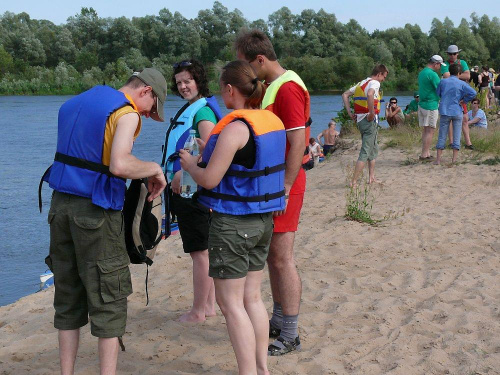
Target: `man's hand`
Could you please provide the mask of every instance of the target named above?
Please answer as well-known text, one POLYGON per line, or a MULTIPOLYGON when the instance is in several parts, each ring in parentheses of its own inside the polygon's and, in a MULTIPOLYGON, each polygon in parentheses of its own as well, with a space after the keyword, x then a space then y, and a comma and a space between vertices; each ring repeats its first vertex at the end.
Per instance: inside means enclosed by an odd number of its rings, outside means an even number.
POLYGON ((282 210, 278 211, 274 211, 273 214, 274 217, 281 216, 285 214, 286 212, 287 207, 289 199, 288 191, 290 190, 285 188, 286 193, 285 194, 285 208, 282 210))
POLYGON ((166 182, 165 177, 162 171, 161 172, 153 176, 148 177, 148 190, 150 194, 149 198, 148 196, 148 201, 152 201, 161 194, 161 192, 165 189, 166 185, 166 182))
POLYGON ((371 113, 370 112, 367 116, 367 120, 370 122, 372 122, 375 118, 375 114, 371 113))

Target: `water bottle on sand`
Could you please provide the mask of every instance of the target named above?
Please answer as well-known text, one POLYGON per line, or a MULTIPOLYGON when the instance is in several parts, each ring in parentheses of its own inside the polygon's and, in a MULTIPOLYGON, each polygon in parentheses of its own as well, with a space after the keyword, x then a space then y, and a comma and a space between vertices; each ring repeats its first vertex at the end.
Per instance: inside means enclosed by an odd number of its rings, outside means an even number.
MULTIPOLYGON (((183 170, 182 169, 181 182, 180 180, 181 186, 181 196, 184 198, 190 198, 195 193, 197 189, 197 185, 189 173, 183 170)), ((197 156, 199 153, 199 148, 195 136, 195 130, 191 129, 188 137, 184 145, 184 149, 192 155, 197 156)))

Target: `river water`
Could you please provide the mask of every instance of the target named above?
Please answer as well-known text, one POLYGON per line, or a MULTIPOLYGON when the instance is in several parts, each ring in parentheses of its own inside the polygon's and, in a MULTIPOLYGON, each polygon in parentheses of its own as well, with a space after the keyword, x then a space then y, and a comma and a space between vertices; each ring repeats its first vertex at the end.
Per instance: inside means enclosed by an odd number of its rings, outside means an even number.
MULTIPOLYGON (((39 291, 39 275, 47 269, 44 260, 49 248, 49 230, 47 222, 51 191, 46 183, 43 189, 43 214, 38 212, 38 185, 43 172, 51 163, 55 152, 57 131, 57 116, 59 108, 70 96, 14 96, 12 97, 0 97, 0 128, 4 135, 0 139, 0 181, 4 184, 0 189, 0 306, 11 303, 24 296, 39 291)), ((144 160, 159 162, 167 124, 145 119, 142 132, 134 146, 133 154, 144 160)), ((311 116, 313 120, 310 134, 314 137, 321 132, 342 107, 341 97, 337 95, 312 95, 311 100, 311 116)), ((184 103, 182 99, 170 95, 165 105, 166 118, 171 118, 184 103)), ((406 95, 397 96, 402 109, 413 99, 406 95)), ((218 97, 223 112, 227 113, 220 98, 218 97)))

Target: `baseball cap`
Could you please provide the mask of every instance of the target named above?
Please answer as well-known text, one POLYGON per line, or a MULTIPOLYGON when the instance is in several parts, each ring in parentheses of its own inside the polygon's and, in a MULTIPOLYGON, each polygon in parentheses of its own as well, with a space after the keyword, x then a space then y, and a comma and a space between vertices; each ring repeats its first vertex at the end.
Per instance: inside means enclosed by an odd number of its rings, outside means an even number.
POLYGON ((458 53, 462 50, 460 49, 459 49, 457 45, 450 45, 447 50, 447 53, 458 53))
POLYGON ((414 99, 415 98, 419 97, 419 92, 417 91, 415 91, 413 95, 414 99))
POLYGON ((164 122, 164 105, 167 93, 167 83, 163 75, 157 70, 153 68, 146 68, 139 72, 135 72, 131 75, 138 78, 142 81, 148 86, 151 86, 153 91, 157 98, 156 110, 150 112, 150 116, 153 120, 164 122))
POLYGON ((433 55, 430 59, 431 62, 435 63, 439 63, 444 66, 446 66, 447 65, 443 62, 443 58, 439 55, 433 55))

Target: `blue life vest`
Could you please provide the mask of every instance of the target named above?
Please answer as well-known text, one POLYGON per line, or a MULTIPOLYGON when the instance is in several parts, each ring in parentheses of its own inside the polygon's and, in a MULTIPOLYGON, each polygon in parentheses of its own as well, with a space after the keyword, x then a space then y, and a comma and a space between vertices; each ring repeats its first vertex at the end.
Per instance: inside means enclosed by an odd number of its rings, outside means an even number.
POLYGON ((224 117, 212 131, 203 153, 203 165, 208 164, 221 132, 229 123, 240 120, 246 123, 255 142, 256 156, 254 166, 249 169, 241 165, 231 164, 218 186, 210 190, 199 187, 199 202, 217 212, 233 215, 243 215, 257 213, 263 213, 281 210, 285 208, 285 199, 284 180, 286 135, 284 126, 280 119, 269 110, 236 110, 224 117))
POLYGON ((168 129, 166 135, 165 143, 163 149, 163 155, 161 165, 167 175, 167 176, 180 170, 181 169, 180 162, 178 155, 178 151, 183 148, 186 141, 189 135, 189 132, 193 125, 194 118, 199 110, 204 107, 207 106, 213 111, 218 122, 222 117, 220 109, 215 97, 211 96, 207 98, 201 98, 189 105, 189 102, 179 110, 174 118, 172 118, 168 129))
POLYGON ((123 208, 126 186, 125 179, 114 176, 109 171, 109 167, 102 164, 102 160, 105 130, 108 117, 115 111, 123 106, 131 104, 123 93, 107 86, 97 86, 63 103, 59 111, 57 150, 53 165, 48 169, 43 178, 53 190, 92 199, 92 203, 105 209, 119 210, 123 208))

